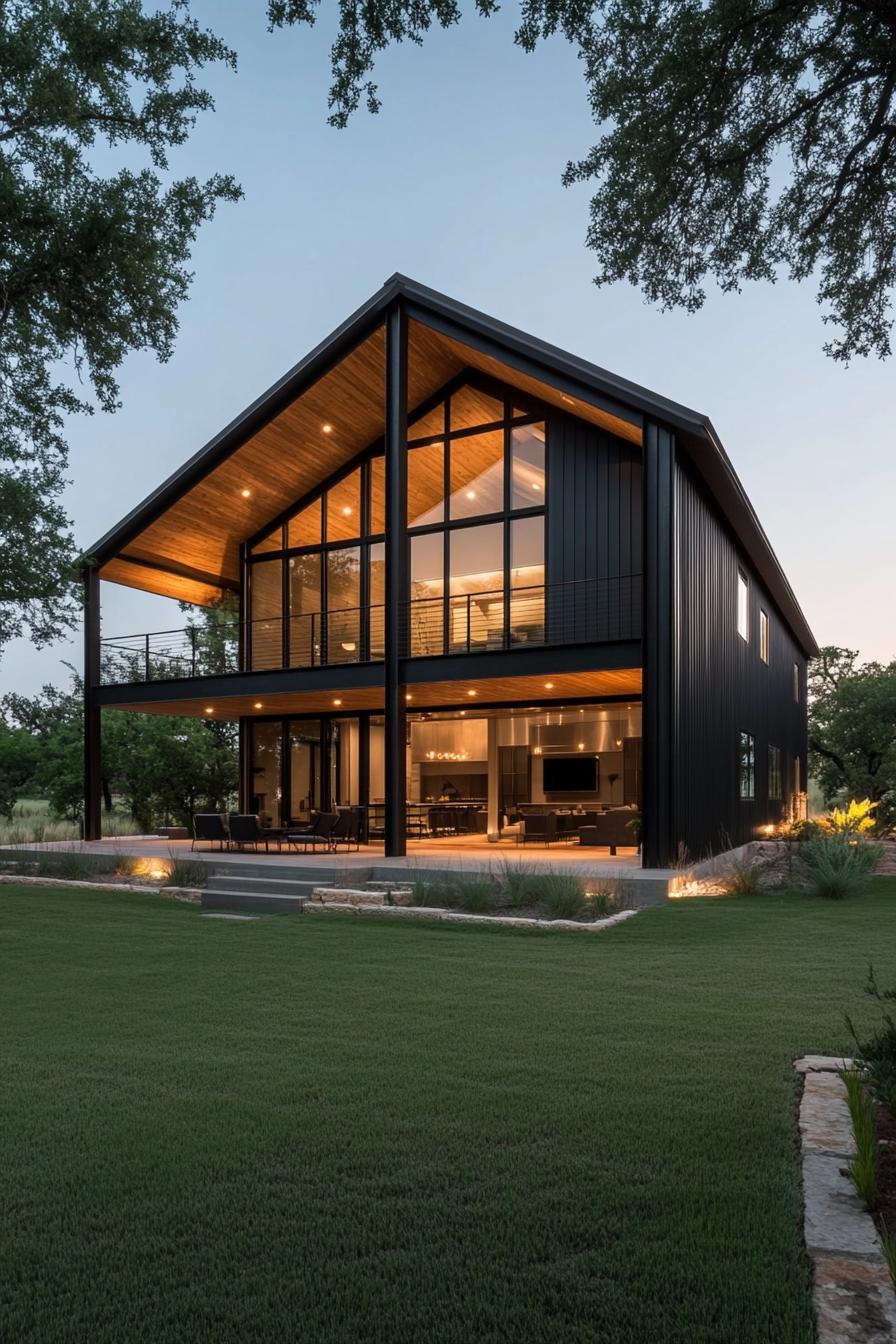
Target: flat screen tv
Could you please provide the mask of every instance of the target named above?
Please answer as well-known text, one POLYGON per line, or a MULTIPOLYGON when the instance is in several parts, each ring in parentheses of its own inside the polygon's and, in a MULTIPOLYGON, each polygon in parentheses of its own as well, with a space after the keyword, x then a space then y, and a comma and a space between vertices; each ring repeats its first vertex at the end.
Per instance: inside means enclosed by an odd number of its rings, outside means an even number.
POLYGON ((545 793, 565 793, 576 794, 597 792, 599 788, 599 759, 593 755, 545 756, 543 763, 543 789, 545 793))

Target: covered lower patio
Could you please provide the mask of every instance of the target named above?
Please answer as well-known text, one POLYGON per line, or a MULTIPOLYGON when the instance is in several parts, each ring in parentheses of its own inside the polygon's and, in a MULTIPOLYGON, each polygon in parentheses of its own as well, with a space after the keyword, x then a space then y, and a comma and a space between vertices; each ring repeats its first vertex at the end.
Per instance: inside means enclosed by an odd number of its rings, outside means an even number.
POLYGON ((616 668, 530 676, 405 683, 397 734, 385 711, 381 686, 347 686, 335 689, 265 693, 263 700, 219 692, 209 698, 179 698, 172 683, 140 688, 140 697, 129 701, 126 687, 116 687, 108 709, 238 720, 240 726, 240 817, 257 819, 257 827, 224 823, 198 827, 199 849, 278 856, 315 855, 411 857, 436 863, 462 856, 485 866, 505 857, 539 854, 554 862, 576 850, 639 863, 642 720, 639 668, 616 668), (340 827, 342 838, 299 841, 294 837, 314 835, 322 817, 336 818, 350 810, 355 818, 354 828, 340 827), (387 841, 397 811, 403 844, 399 853, 387 841))

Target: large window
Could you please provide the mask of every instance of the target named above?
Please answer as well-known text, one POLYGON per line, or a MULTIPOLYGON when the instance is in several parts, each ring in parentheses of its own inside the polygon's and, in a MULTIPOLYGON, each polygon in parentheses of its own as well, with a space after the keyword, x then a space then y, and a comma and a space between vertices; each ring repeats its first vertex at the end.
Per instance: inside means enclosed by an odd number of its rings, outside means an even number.
POLYGON ((384 542, 384 466, 382 457, 371 459, 349 473, 251 547, 248 567, 249 613, 248 649, 252 669, 287 666, 302 667, 375 659, 383 657, 384 542))
POLYGON ((410 653, 416 655, 500 648, 512 644, 545 640, 545 533, 546 473, 544 424, 534 416, 471 386, 463 386, 415 421, 409 428, 408 481, 408 523, 410 534, 410 653))
MULTIPOLYGON (((407 478, 409 649, 412 656, 497 648, 525 642, 545 642, 545 519, 546 485, 545 430, 542 420, 509 400, 464 384, 416 417, 408 429, 407 478)), ((247 569, 249 667, 303 667, 383 658, 384 648, 385 558, 385 459, 379 454, 354 467, 250 545, 247 569)))

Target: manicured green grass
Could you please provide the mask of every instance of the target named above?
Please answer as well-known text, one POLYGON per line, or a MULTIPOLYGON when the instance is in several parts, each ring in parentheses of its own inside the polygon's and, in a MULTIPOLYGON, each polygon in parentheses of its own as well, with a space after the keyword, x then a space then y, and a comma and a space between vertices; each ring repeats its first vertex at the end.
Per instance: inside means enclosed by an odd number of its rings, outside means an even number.
POLYGON ((227 922, 149 897, 0 888, 0 1226, 0 1338, 7 1344, 278 1341, 575 1344, 811 1344, 810 1276, 803 1256, 791 1057, 805 1052, 845 1050, 844 1009, 866 1026, 873 1012, 860 993, 872 958, 882 984, 896 983, 896 883, 878 879, 871 895, 842 903, 773 896, 671 903, 601 935, 555 935, 336 916, 227 922))

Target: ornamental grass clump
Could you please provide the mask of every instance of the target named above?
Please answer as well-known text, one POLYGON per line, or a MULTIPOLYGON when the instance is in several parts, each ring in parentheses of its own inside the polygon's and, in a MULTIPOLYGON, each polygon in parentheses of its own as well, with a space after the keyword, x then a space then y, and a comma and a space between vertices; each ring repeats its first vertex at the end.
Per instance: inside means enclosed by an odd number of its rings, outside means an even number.
POLYGON ((883 856, 882 846, 848 838, 845 834, 827 834, 802 842, 800 856, 808 890, 823 898, 839 900, 859 894, 866 889, 871 876, 883 856))
MULTIPOLYGON (((847 1015, 846 1022, 855 1045, 855 1052, 858 1063, 862 1068, 871 1092, 896 1117, 896 1022, 891 1012, 884 1007, 881 1023, 873 1034, 864 1040, 860 1040, 851 1019, 847 1015)), ((869 965, 866 993, 882 1005, 896 1000, 896 988, 882 990, 878 985, 873 967, 869 965)))
POLYGON ((482 914, 490 912, 493 907, 496 893, 493 882, 486 876, 455 877, 453 884, 454 890, 454 899, 452 903, 466 912, 482 914))
POLYGON ((538 902, 548 917, 554 919, 572 919, 579 918, 586 908, 586 904, 582 880, 577 875, 570 873, 548 871, 533 881, 533 894, 537 893, 538 902))
POLYGON ((767 859, 748 851, 740 854, 732 854, 728 859, 724 870, 720 878, 720 886, 724 894, 736 896, 750 896, 758 894, 763 888, 763 882, 768 866, 767 859))
POLYGON ((849 1167, 849 1173, 861 1198, 869 1209, 873 1209, 876 1199, 879 1155, 873 1099, 860 1072, 856 1070, 844 1070, 841 1075, 846 1088, 856 1147, 856 1154, 849 1167))

